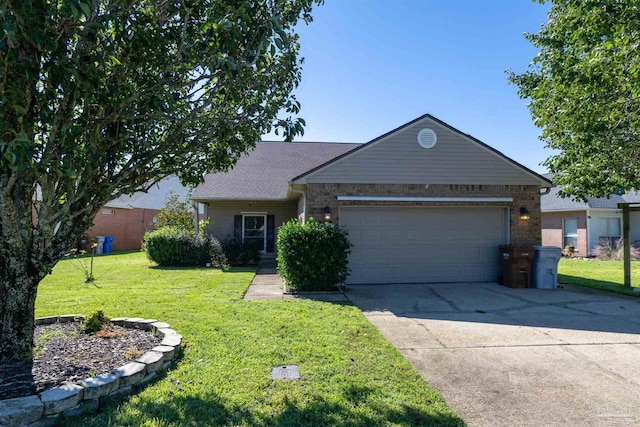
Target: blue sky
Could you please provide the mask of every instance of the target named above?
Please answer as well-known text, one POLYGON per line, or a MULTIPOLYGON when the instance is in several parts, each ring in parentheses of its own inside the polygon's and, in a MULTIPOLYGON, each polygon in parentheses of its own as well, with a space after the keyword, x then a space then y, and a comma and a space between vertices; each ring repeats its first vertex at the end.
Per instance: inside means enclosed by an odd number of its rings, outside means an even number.
POLYGON ((300 115, 307 123, 304 136, 297 141, 366 142, 426 113, 430 114, 479 139, 536 172, 546 172, 540 164, 551 153, 538 138, 540 131, 534 126, 525 101, 518 98, 516 87, 508 84, 505 69, 523 72, 536 54, 536 50, 523 36, 523 32, 536 32, 546 20, 546 7, 528 0, 455 1, 437 0, 326 0, 325 4, 315 9, 313 23, 300 27, 302 54, 304 58, 302 83, 295 93, 302 105, 300 115))

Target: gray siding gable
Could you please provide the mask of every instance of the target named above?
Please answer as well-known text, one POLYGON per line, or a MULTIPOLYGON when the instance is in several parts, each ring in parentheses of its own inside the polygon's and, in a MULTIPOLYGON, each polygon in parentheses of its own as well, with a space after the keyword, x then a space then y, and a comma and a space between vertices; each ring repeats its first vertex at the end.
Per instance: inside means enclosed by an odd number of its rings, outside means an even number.
POLYGON ((294 178, 293 183, 413 184, 470 184, 499 185, 503 184, 552 186, 550 181, 512 160, 478 140, 461 132, 430 115, 425 115, 321 166, 294 178), (417 141, 418 132, 424 128, 430 128, 437 133, 437 144, 431 149, 422 148, 417 141))

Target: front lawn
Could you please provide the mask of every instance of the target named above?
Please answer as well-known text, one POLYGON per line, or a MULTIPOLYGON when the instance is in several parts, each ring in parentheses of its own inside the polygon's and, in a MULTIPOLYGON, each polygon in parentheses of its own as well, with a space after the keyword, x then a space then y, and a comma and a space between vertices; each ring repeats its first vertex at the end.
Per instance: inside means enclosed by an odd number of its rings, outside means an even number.
POLYGON ((622 261, 604 261, 566 258, 561 258, 558 267, 558 281, 561 283, 568 283, 625 294, 630 295, 640 296, 638 293, 633 291, 634 287, 640 287, 640 262, 631 262, 631 280, 632 288, 628 288, 624 287, 624 270, 622 261))
POLYGON ((60 262, 40 286, 36 308, 36 316, 73 313, 88 314, 99 307, 112 317, 134 317, 153 318, 168 322, 183 337, 187 345, 183 358, 175 368, 137 395, 123 401, 110 403, 100 413, 87 418, 71 420, 65 425, 80 426, 124 425, 129 426, 364 426, 387 425, 420 426, 460 426, 465 425, 427 385, 393 346, 351 305, 298 300, 290 301, 243 301, 242 297, 255 273, 250 269, 234 269, 228 272, 211 269, 170 268, 153 268, 143 253, 96 257, 94 271, 97 286, 84 283, 84 275, 68 260, 60 262), (270 380, 271 367, 297 363, 302 380, 270 380))

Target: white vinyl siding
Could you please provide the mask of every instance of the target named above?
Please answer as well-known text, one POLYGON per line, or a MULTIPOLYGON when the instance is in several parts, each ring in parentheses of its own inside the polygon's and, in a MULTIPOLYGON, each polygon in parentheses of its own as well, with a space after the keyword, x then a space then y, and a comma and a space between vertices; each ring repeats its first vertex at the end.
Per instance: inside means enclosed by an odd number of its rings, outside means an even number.
POLYGON ((498 246, 508 242, 508 216, 505 208, 494 207, 340 207, 340 227, 346 227, 353 246, 349 259, 350 276, 347 280, 347 284, 450 282, 495 282, 500 272, 498 246))
POLYGON ((540 179, 476 142, 429 119, 426 118, 418 122, 337 161, 302 179, 309 183, 350 183, 393 184, 458 184, 499 185, 507 183, 514 185, 540 185, 540 179), (435 130, 438 136, 438 143, 432 149, 423 149, 417 142, 417 132, 426 127, 435 130))
POLYGON ((630 212, 630 239, 631 243, 640 242, 640 212, 630 212))
POLYGON ((592 254, 593 249, 600 244, 600 237, 612 238, 616 235, 620 238, 622 230, 622 215, 614 212, 598 212, 590 211, 589 215, 590 217, 588 222, 589 226, 588 234, 589 242, 589 253, 592 254))
POLYGON ((598 234, 598 241, 600 244, 607 243, 611 245, 615 245, 616 241, 621 238, 621 218, 599 218, 597 226, 598 234))

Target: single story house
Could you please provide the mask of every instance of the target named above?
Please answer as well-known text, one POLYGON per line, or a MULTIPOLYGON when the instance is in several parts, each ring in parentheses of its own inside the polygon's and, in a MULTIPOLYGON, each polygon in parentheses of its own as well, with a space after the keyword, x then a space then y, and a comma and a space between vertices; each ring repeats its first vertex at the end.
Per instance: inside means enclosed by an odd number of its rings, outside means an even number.
POLYGON ((94 224, 86 234, 86 239, 94 241, 96 236, 104 236, 109 235, 114 236, 112 251, 127 250, 135 250, 140 249, 145 232, 153 230, 156 216, 165 205, 172 191, 179 195, 184 200, 187 196, 188 190, 175 175, 161 180, 146 192, 137 192, 131 195, 123 195, 109 202, 102 207, 94 219, 94 224))
POLYGON ((495 281, 500 273, 499 244, 539 245, 541 241, 540 192, 552 186, 551 181, 519 164, 482 142, 427 114, 422 116, 364 144, 259 142, 255 150, 241 157, 234 169, 226 173, 209 174, 193 193, 193 200, 204 204, 206 217, 211 219, 209 232, 220 237, 234 233, 244 240, 256 241, 267 255, 274 252, 278 226, 292 218, 324 220, 325 214, 335 225, 347 229, 353 248, 349 260, 350 275, 346 284, 495 281))
MULTIPOLYGON (((549 192, 541 197, 542 225, 542 244, 546 246, 558 246, 564 248, 571 245, 575 248, 575 256, 592 256, 594 248, 604 241, 608 241, 612 246, 622 235, 622 229, 623 223, 622 210, 618 208, 618 203, 635 203, 640 202, 640 193, 632 192, 621 194, 614 194, 607 198, 588 198, 586 202, 578 201, 571 198, 563 198, 558 195, 560 188, 555 186, 549 192)), ((640 212, 630 212, 630 243, 640 241, 640 212)), ((550 179, 550 175, 545 176, 550 179)))

